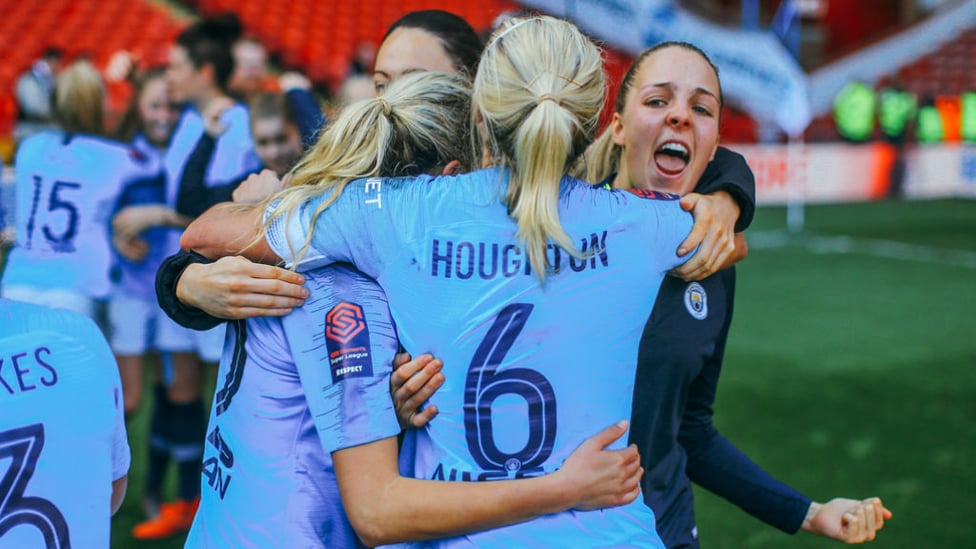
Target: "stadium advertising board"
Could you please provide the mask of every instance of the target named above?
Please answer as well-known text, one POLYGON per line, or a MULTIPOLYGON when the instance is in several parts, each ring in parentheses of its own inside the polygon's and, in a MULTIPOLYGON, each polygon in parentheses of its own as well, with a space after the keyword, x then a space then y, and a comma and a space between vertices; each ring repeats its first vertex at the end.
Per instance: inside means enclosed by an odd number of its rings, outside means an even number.
MULTIPOLYGON (((758 203, 765 205, 777 205, 795 201, 810 203, 851 202, 874 200, 887 197, 890 186, 890 173, 895 160, 895 150, 890 144, 878 142, 862 145, 839 143, 795 145, 729 145, 732 149, 744 155, 756 177, 758 203)), ((906 153, 906 168, 904 195, 909 198, 927 198, 961 196, 976 196, 976 147, 956 144, 910 147, 906 153)))

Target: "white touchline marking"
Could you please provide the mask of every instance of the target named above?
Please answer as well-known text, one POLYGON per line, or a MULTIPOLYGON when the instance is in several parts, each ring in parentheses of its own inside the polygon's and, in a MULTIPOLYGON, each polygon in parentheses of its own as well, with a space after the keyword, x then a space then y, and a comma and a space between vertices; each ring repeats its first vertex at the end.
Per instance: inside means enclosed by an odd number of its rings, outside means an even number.
POLYGON ((859 254, 914 262, 933 263, 976 269, 976 252, 940 248, 892 241, 844 236, 825 236, 808 233, 792 234, 785 231, 765 231, 746 234, 749 248, 762 249, 773 249, 791 246, 805 248, 815 253, 859 254))

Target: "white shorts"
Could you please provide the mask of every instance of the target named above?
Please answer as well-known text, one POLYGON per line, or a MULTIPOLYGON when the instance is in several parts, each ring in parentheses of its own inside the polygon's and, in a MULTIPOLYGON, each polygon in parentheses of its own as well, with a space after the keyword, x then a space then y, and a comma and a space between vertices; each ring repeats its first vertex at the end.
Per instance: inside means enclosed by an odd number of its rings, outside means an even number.
POLYGON ((159 350, 173 352, 194 352, 205 362, 219 362, 222 352, 225 334, 225 323, 205 331, 192 330, 181 326, 162 313, 157 324, 157 343, 159 350))
POLYGON ((111 330, 110 344, 115 354, 126 356, 140 355, 150 350, 158 350, 157 336, 158 332, 156 328, 159 318, 165 316, 154 298, 149 298, 115 292, 111 297, 108 304, 108 317, 111 330))
POLYGON ((26 286, 13 285, 13 286, 2 286, 2 296, 11 300, 31 303, 58 309, 64 309, 79 313, 97 321, 95 302, 91 297, 75 291, 60 289, 42 289, 26 286))
POLYGON ((205 362, 216 362, 220 359, 225 331, 223 325, 204 332, 191 330, 178 325, 163 312, 155 298, 150 298, 120 294, 115 294, 109 302, 109 317, 112 327, 112 348, 115 353, 121 355, 139 355, 149 350, 156 350, 166 352, 192 352, 198 354, 205 362))

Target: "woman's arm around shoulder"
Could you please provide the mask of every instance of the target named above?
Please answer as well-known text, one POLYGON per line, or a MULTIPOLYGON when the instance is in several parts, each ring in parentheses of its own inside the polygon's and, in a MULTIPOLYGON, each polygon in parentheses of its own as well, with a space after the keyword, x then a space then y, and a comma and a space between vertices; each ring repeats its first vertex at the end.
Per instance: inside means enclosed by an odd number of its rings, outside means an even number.
POLYGON ((192 251, 213 260, 232 255, 241 255, 252 261, 269 264, 278 264, 281 260, 271 248, 262 232, 262 225, 265 208, 264 203, 242 205, 228 202, 215 205, 206 211, 189 225, 181 237, 181 246, 184 250, 192 251))
POLYGON ((639 494, 639 482, 642 472, 636 447, 632 446, 619 450, 604 449, 627 432, 627 422, 622 421, 583 442, 556 472, 540 477, 516 480, 477 482, 446 482, 400 477, 397 465, 397 442, 394 437, 333 452, 333 459, 344 507, 355 530, 363 542, 369 546, 453 536, 521 522, 543 515, 572 509, 589 510, 626 504, 634 501, 639 494))

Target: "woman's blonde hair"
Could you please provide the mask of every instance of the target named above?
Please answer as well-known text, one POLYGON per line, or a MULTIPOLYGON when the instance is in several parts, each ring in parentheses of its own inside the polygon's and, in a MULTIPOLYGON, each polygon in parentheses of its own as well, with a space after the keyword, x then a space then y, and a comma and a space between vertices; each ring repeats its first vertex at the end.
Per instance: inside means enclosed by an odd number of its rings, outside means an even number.
MULTIPOLYGON (((393 81, 382 96, 357 102, 346 107, 322 134, 315 145, 292 170, 289 188, 271 198, 281 201, 265 224, 265 231, 274 219, 294 211, 306 200, 329 192, 330 196, 317 207, 310 222, 312 228, 319 214, 339 197, 346 185, 353 180, 371 176, 403 177, 437 173, 452 160, 459 160, 466 169, 473 159, 468 144, 471 89, 469 80, 462 76, 435 72, 422 72, 403 76, 393 81)), ((304 254, 311 242, 311 230, 298 255, 304 254)))
POLYGON ((54 96, 54 116, 65 132, 98 135, 105 135, 104 116, 105 89, 103 79, 89 61, 81 60, 75 62, 58 76, 54 96))
POLYGON ((512 18, 503 23, 489 39, 475 78, 472 98, 474 123, 484 123, 483 131, 473 132, 474 150, 490 155, 491 162, 506 167, 511 175, 505 202, 518 227, 517 234, 538 277, 544 279, 548 265, 546 250, 549 238, 573 255, 581 254, 560 223, 558 211, 559 182, 592 140, 606 94, 601 51, 571 23, 550 16, 528 18, 512 18))
POLYGON ((582 161, 577 163, 572 173, 576 177, 592 183, 601 183, 610 176, 618 172, 621 153, 622 148, 614 143, 612 129, 608 126, 586 150, 583 155, 582 161))

